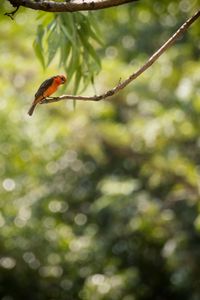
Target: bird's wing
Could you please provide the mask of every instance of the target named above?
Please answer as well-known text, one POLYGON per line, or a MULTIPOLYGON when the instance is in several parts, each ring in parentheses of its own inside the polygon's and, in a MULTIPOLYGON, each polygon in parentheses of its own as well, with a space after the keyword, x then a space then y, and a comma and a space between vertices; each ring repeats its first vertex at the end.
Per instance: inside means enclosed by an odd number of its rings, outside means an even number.
POLYGON ((52 77, 48 79, 43 82, 40 86, 38 90, 35 95, 35 99, 37 99, 37 98, 42 96, 47 89, 53 84, 54 77, 52 77))

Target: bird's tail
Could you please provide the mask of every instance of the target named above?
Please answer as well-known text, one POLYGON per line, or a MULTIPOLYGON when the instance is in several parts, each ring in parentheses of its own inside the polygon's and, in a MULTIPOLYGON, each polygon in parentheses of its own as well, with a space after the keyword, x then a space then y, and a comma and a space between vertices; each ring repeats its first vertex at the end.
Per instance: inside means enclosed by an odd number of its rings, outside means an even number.
POLYGON ((28 112, 28 114, 30 117, 33 113, 36 106, 36 104, 32 104, 28 112))

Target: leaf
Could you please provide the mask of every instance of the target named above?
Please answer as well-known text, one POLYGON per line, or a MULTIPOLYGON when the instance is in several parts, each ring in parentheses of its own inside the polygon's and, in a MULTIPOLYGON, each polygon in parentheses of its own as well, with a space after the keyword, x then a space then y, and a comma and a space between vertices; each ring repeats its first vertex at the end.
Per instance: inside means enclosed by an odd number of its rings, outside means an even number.
POLYGON ((35 41, 33 43, 33 47, 36 55, 41 63, 43 67, 44 69, 45 67, 45 61, 43 53, 44 52, 43 49, 42 40, 45 32, 42 25, 39 25, 37 31, 37 35, 35 41))
POLYGON ((73 29, 75 25, 74 22, 73 16, 70 14, 63 13, 63 14, 58 15, 60 16, 59 21, 60 21, 60 25, 62 24, 67 31, 67 35, 68 33, 69 35, 72 39, 73 35, 73 29))
POLYGON ((53 14, 49 14, 45 12, 41 11, 38 11, 37 13, 38 15, 36 19, 41 21, 41 26, 42 24, 43 28, 45 28, 55 20, 55 15, 53 14))
POLYGON ((77 109, 76 108, 77 101, 75 100, 73 100, 73 110, 77 109))
POLYGON ((79 35, 82 42, 84 46, 87 50, 88 52, 97 64, 99 67, 100 69, 101 67, 101 62, 99 56, 98 56, 96 51, 94 49, 90 44, 86 38, 82 35, 81 34, 79 35))
POLYGON ((104 45, 103 42, 97 34, 97 33, 94 32, 91 28, 90 26, 90 35, 93 39, 94 40, 100 45, 103 46, 104 45))
POLYGON ((74 45, 75 45, 75 42, 70 34, 70 33, 67 29, 63 24, 60 24, 61 29, 64 34, 69 41, 74 45))
POLYGON ((98 21, 92 12, 89 12, 88 17, 88 18, 90 22, 91 26, 98 36, 99 36, 103 35, 101 33, 101 31, 98 25, 98 21))
POLYGON ((70 60, 69 58, 68 73, 67 71, 69 78, 69 80, 70 82, 73 76, 76 72, 79 67, 81 60, 80 50, 79 43, 78 43, 74 46, 72 46, 70 60))
POLYGON ((44 35, 44 31, 45 32, 42 25, 39 25, 37 31, 37 35, 38 41, 41 45, 42 43, 42 39, 44 35))
POLYGON ((55 57, 56 54, 59 50, 59 66, 64 68, 68 76, 68 83, 73 79, 74 89, 74 94, 78 91, 81 83, 83 83, 82 87, 86 87, 90 83, 91 77, 100 71, 101 65, 100 59, 96 51, 91 42, 95 42, 101 45, 103 44, 93 23, 97 22, 92 15, 92 22, 90 22, 90 14, 84 15, 86 14, 78 12, 73 14, 64 13, 60 14, 58 13, 53 15, 53 18, 46 18, 44 14, 40 13, 42 23, 38 28, 37 37, 34 43, 34 47, 36 54, 43 66, 43 67, 48 66, 55 57), (47 60, 44 54, 43 43, 45 49, 45 53, 47 53, 47 60))
POLYGON ((82 76, 82 74, 81 69, 80 64, 78 68, 76 71, 75 80, 73 93, 76 94, 79 88, 80 83, 82 76))
POLYGON ((68 41, 67 44, 65 38, 60 44, 60 62, 59 64, 60 68, 62 64, 64 66, 66 65, 70 55, 71 47, 71 45, 68 41))
POLYGON ((47 27, 48 30, 54 30, 57 24, 57 22, 55 18, 54 20, 51 20, 53 21, 49 23, 47 27))
POLYGON ((60 40, 60 36, 57 31, 55 26, 55 28, 50 32, 47 42, 48 42, 48 61, 47 65, 49 65, 53 59, 56 53, 59 46, 60 40))
POLYGON ((45 60, 43 54, 43 50, 41 46, 37 41, 36 39, 33 43, 33 46, 35 53, 43 67, 44 69, 45 67, 45 60))

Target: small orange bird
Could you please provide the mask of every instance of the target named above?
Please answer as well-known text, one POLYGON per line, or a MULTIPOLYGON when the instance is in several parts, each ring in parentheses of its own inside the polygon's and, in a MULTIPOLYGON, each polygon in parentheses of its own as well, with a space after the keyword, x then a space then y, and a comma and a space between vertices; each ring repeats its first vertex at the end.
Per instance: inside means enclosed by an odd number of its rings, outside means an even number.
POLYGON ((59 85, 61 85, 65 83, 67 79, 64 75, 56 75, 44 81, 40 86, 38 90, 35 95, 35 98, 28 112, 28 113, 30 116, 32 115, 37 104, 54 93, 58 89, 59 85))

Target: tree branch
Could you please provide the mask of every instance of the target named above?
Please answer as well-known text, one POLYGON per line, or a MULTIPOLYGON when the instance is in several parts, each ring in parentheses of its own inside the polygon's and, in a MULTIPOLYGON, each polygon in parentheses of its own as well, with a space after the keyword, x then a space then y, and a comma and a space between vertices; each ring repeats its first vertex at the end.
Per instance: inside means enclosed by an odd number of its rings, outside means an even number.
POLYGON ((99 101, 107 98, 117 93, 121 90, 125 88, 128 84, 134 80, 147 70, 167 49, 171 47, 174 42, 184 33, 185 33, 188 28, 200 17, 200 10, 199 10, 180 27, 173 36, 172 36, 153 54, 144 65, 135 72, 128 77, 128 78, 121 82, 121 79, 119 82, 115 87, 100 95, 88 96, 81 96, 67 95, 63 95, 59 97, 46 98, 46 99, 41 102, 41 104, 56 102, 63 100, 71 99, 75 100, 92 101, 99 101))
POLYGON ((40 10, 50 12, 70 12, 81 11, 98 10, 111 7, 122 5, 131 2, 139 1, 137 0, 102 0, 104 1, 98 0, 85 1, 83 0, 76 0, 72 2, 70 1, 62 2, 58 2, 42 0, 37 1, 31 0, 7 0, 15 7, 17 7, 22 6, 36 10, 40 10))
POLYGON ((18 11, 19 7, 18 5, 16 8, 16 10, 15 8, 12 12, 8 13, 5 13, 3 14, 9 17, 13 20, 14 20, 14 16, 17 11, 18 11))

